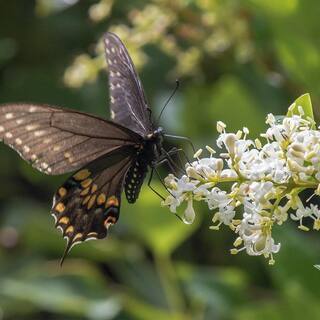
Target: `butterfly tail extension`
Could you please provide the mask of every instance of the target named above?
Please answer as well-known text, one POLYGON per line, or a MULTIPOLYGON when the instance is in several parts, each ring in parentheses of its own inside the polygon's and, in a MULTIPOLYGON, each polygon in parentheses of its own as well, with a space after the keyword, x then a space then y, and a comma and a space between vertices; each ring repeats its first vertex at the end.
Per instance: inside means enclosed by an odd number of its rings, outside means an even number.
MULTIPOLYGON (((119 217, 120 203, 120 196, 111 196, 105 204, 105 208, 103 214, 101 210, 97 213, 102 215, 103 227, 106 229, 99 232, 92 232, 82 233, 81 231, 86 228, 80 228, 77 233, 72 225, 67 228, 73 228, 73 232, 69 234, 67 232, 64 236, 67 242, 65 248, 65 249, 60 261, 60 266, 62 266, 64 261, 68 254, 75 245, 85 241, 100 239, 106 237, 108 228, 112 225, 116 223, 119 217)), ((96 220, 90 227, 95 227, 92 225, 96 223, 95 230, 100 229, 97 225, 101 223, 101 219, 96 220)), ((100 201, 102 202, 105 198, 104 194, 100 194, 100 201)))

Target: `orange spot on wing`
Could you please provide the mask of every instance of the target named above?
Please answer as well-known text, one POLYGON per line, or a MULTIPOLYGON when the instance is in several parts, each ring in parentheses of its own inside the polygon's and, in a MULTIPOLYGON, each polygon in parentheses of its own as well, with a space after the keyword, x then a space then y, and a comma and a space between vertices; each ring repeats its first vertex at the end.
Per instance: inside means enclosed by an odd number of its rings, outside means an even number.
POLYGON ((82 203, 84 205, 90 200, 91 196, 89 195, 87 196, 86 196, 82 203))
POLYGON ((76 241, 82 238, 83 236, 83 234, 81 233, 77 233, 73 239, 73 241, 76 241))
POLYGON ((58 193, 60 196, 60 197, 64 197, 67 193, 67 191, 64 187, 60 187, 62 188, 59 188, 58 193))
POLYGON ((74 179, 79 181, 83 180, 87 178, 91 175, 91 173, 88 169, 84 169, 82 170, 81 170, 74 175, 73 177, 74 179))
POLYGON ((82 191, 80 193, 81 196, 84 196, 88 194, 90 189, 89 187, 87 188, 86 188, 82 191))
POLYGON ((113 196, 109 197, 106 203, 106 207, 114 206, 117 207, 119 206, 119 201, 117 197, 113 196))
POLYGON ((97 191, 98 187, 96 184, 93 184, 91 189, 91 193, 93 193, 97 191))
POLYGON ((74 231, 74 227, 73 226, 69 226, 65 231, 66 234, 71 233, 75 232, 74 231))
POLYGON ((57 204, 55 208, 55 210, 59 212, 60 213, 62 213, 65 209, 65 205, 64 204, 60 202, 60 203, 57 204))
POLYGON ((100 205, 104 204, 106 200, 106 195, 103 193, 102 193, 98 196, 97 200, 97 204, 100 205))
POLYGON ((81 185, 84 189, 85 188, 89 187, 92 182, 92 179, 87 179, 83 181, 82 180, 81 185))
POLYGON ((87 206, 88 209, 91 209, 95 202, 97 195, 93 195, 90 199, 87 206))
POLYGON ((109 228, 109 226, 116 223, 117 221, 118 220, 114 217, 112 216, 109 216, 104 222, 104 226, 107 228, 109 228))
POLYGON ((60 218, 58 222, 60 224, 68 224, 70 220, 67 216, 63 216, 65 217, 60 218))

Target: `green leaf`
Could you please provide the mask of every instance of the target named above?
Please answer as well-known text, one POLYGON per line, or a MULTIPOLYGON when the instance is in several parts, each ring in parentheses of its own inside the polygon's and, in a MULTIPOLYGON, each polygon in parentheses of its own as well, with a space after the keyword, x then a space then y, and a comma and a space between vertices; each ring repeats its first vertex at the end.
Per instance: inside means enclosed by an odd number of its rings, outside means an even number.
POLYGON ((194 265, 183 263, 178 263, 177 268, 185 293, 190 299, 192 301, 206 310, 206 319, 223 318, 231 318, 235 307, 238 305, 242 306, 248 297, 248 278, 241 269, 224 266, 220 268, 218 267, 207 267, 194 265))
POLYGON ((165 293, 163 289, 160 277, 153 265, 143 256, 135 259, 127 259, 127 261, 119 261, 113 264, 112 268, 118 279, 121 279, 121 283, 125 283, 126 287, 130 288, 132 293, 134 292, 136 298, 145 303, 164 310, 168 310, 169 306, 167 302, 165 293))
POLYGON ((306 234, 300 231, 294 226, 287 225, 286 228, 277 228, 274 232, 274 239, 282 244, 281 251, 276 256, 276 266, 270 269, 271 275, 278 288, 283 291, 287 291, 287 287, 292 284, 303 287, 304 290, 314 297, 318 297, 320 293, 319 283, 314 280, 319 278, 319 274, 317 269, 312 266, 319 261, 319 254, 316 248, 319 246, 319 240, 316 234, 310 234, 308 238, 306 234))
POLYGON ((300 115, 298 108, 300 105, 303 109, 304 113, 303 118, 306 119, 314 119, 313 110, 310 94, 308 93, 306 93, 297 98, 294 103, 290 106, 288 112, 287 111, 287 116, 291 117, 294 115, 300 115))
POLYGON ((8 307, 2 305, 6 314, 10 313, 11 317, 15 319, 21 305, 25 305, 43 311, 62 315, 63 320, 69 317, 85 319, 99 320, 112 319, 117 316, 121 309, 121 302, 108 287, 103 275, 95 266, 85 263, 79 260, 62 269, 57 268, 55 262, 51 263, 41 264, 30 262, 25 259, 18 267, 16 262, 6 274, 0 274, 0 299, 2 303, 4 297, 8 303, 8 307), (10 308, 10 302, 15 304, 16 309, 10 308))
POLYGON ((188 130, 183 133, 194 137, 199 137, 199 134, 203 135, 202 139, 206 139, 212 135, 216 120, 221 120, 227 124, 228 130, 236 132, 240 128, 244 126, 249 128, 252 135, 260 133, 264 122, 265 112, 260 105, 261 103, 255 99, 252 91, 240 80, 233 76, 225 75, 213 86, 193 86, 188 89, 185 100, 186 101, 185 112, 180 116, 184 117, 184 122, 188 124, 188 130), (198 101, 201 101, 201 112, 196 115, 196 120, 195 122, 194 106, 198 104, 198 101))
POLYGON ((133 296, 129 294, 124 294, 122 298, 123 298, 124 306, 125 310, 133 317, 129 319, 137 319, 146 320, 150 319, 157 320, 170 319, 175 320, 190 319, 184 314, 173 312, 169 312, 165 310, 161 309, 142 301, 137 299, 133 296))

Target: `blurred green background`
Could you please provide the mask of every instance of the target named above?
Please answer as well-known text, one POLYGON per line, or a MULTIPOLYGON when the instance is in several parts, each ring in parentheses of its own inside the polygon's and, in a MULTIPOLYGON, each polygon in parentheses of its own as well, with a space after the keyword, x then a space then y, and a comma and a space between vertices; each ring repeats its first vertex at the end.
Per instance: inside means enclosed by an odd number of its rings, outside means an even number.
MULTIPOLYGON (((174 87, 176 78, 180 78, 181 88, 167 108, 161 123, 167 132, 189 136, 197 147, 214 144, 216 120, 223 120, 231 131, 249 126, 252 138, 265 129, 264 120, 267 113, 284 114, 290 103, 302 93, 310 92, 315 106, 320 105, 320 49, 319 26, 320 6, 316 0, 243 0, 175 0, 86 1, 68 0, 12 0, 0 2, 0 103, 19 101, 45 103, 73 108, 108 117, 108 92, 101 38, 105 31, 113 30, 124 40, 137 66, 153 111, 157 114, 174 87)), ((227 251, 232 247, 233 235, 227 230, 216 232, 208 230, 213 215, 205 207, 197 206, 197 222, 190 226, 183 224, 165 208, 160 208, 160 199, 145 186, 137 203, 129 206, 124 200, 120 220, 106 240, 86 243, 73 249, 63 268, 59 268, 59 260, 64 248, 64 242, 49 213, 54 191, 66 177, 49 177, 36 172, 19 158, 15 152, 0 144, 0 319, 237 319, 320 319, 320 272, 312 266, 320 261, 320 240, 316 232, 304 233, 297 230, 294 223, 275 229, 275 240, 283 244, 274 266, 270 267, 262 257, 249 257, 245 253, 233 257, 227 251)), ((319 120, 319 108, 314 111, 319 120)))

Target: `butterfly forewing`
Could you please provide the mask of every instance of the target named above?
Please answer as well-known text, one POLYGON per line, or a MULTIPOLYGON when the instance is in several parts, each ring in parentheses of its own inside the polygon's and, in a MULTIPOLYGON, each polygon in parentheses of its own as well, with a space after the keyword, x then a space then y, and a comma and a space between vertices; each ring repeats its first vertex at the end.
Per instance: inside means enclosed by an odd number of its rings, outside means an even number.
POLYGON ((154 131, 150 117, 151 112, 148 106, 140 80, 136 72, 132 61, 125 47, 119 38, 114 33, 107 33, 104 38, 106 58, 107 60, 109 71, 109 82, 110 100, 111 116, 112 120, 134 131, 144 137, 154 131))
POLYGON ((0 106, 0 139, 15 150, 26 160, 39 170, 48 174, 60 174, 76 170, 97 158, 123 145, 133 145, 139 142, 140 137, 129 130, 111 122, 82 113, 70 110, 61 109, 56 107, 27 104, 10 104, 8 105, 0 106))
POLYGON ((56 227, 60 229, 67 240, 66 255, 73 245, 77 244, 89 239, 100 239, 106 237, 108 227, 116 223, 119 216, 121 191, 125 175, 132 162, 132 157, 134 150, 132 146, 122 146, 107 155, 101 157, 80 170, 67 180, 57 191, 55 195, 52 209, 52 213, 56 221, 56 227))

